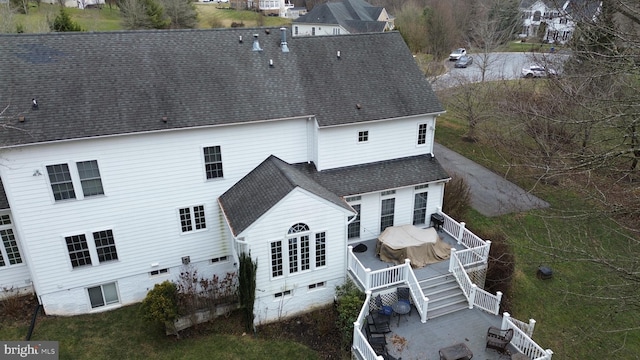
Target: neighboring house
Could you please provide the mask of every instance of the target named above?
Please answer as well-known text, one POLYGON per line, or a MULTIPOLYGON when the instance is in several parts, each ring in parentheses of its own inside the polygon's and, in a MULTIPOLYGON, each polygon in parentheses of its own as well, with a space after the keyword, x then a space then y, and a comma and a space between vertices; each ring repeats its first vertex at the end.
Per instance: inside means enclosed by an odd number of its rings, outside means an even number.
POLYGON ((594 21, 599 12, 601 6, 601 2, 597 0, 523 0, 519 8, 522 13, 523 27, 519 37, 524 38, 540 38, 546 42, 564 44, 570 40, 575 30, 576 24, 581 21, 594 21), (539 32, 544 30, 544 35, 539 32))
POLYGON ((230 7, 234 9, 250 9, 257 10, 263 14, 269 16, 290 17, 294 14, 300 14, 300 9, 291 13, 294 8, 294 4, 289 0, 229 0, 230 7))
MULTIPOLYGON (((82 9, 93 7, 100 6, 105 4, 105 0, 64 0, 64 5, 67 7, 76 7, 82 9)), ((43 0, 44 3, 55 4, 60 4, 59 0, 43 0)))
POLYGON ((385 9, 381 7, 376 7, 369 4, 363 0, 343 0, 338 2, 330 2, 314 6, 307 14, 298 18, 293 21, 293 36, 315 36, 349 34, 388 31, 394 29, 394 22, 385 9))
POLYGON ((155 283, 176 279, 187 264, 205 278, 237 271, 238 253, 247 251, 258 264, 255 322, 266 322, 333 302, 335 286, 343 283, 347 275, 347 245, 374 238, 390 225, 411 224, 428 226, 430 216, 442 206, 444 187, 449 178, 432 153, 436 119, 444 110, 398 32, 287 39, 287 29, 235 29, 0 35, 0 96, 3 126, 0 136, 0 176, 7 200, 0 214, 3 264, 0 268, 0 288, 31 285, 47 315, 74 315, 106 310, 141 301, 155 283))

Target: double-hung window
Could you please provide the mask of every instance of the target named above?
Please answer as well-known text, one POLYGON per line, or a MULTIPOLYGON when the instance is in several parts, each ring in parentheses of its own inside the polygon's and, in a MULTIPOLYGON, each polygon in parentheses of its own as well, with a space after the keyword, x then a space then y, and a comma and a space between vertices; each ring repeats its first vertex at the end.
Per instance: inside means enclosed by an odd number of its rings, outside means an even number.
POLYGON ((58 164, 46 166, 48 174, 54 197, 56 201, 70 199, 74 199, 76 197, 68 164, 58 164))
POLYGON ((83 191, 84 196, 86 197, 105 194, 104 192, 97 162, 95 159, 90 161, 78 162, 76 163, 81 184, 83 191))
POLYGON ((192 232, 190 231, 205 229, 206 225, 205 214, 203 205, 200 205, 192 207, 179 209, 180 220, 181 224, 181 232, 192 232))
POLYGON ((223 176, 223 172, 221 152, 221 146, 212 146, 210 147, 206 147, 203 149, 204 153, 204 158, 206 177, 207 179, 222 178, 223 176))
POLYGON ((326 236, 325 232, 315 233, 315 237, 316 243, 315 242, 316 250, 316 262, 315 267, 321 267, 326 265, 326 236))
POLYGON ((103 195, 104 191, 97 160, 90 160, 88 161, 76 162, 74 168, 65 163, 46 166, 48 176, 54 197, 55 201, 71 199, 76 199, 77 196, 75 190, 76 186, 80 186, 82 190, 82 196, 85 198, 98 195, 103 195))
POLYGON ((72 267, 75 268, 90 265, 97 259, 97 263, 101 263, 111 261, 118 260, 118 256, 115 243, 113 232, 112 230, 103 230, 90 233, 93 238, 93 245, 88 241, 86 233, 64 237, 72 267))

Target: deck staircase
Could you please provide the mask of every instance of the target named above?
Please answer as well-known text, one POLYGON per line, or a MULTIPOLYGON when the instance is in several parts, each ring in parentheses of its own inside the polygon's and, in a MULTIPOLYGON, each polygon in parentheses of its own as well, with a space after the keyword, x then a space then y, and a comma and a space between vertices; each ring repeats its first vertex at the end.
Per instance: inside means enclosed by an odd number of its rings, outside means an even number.
POLYGON ((431 319, 458 311, 463 310, 468 308, 468 302, 463 292, 460 288, 452 274, 446 274, 431 278, 420 280, 420 285, 425 296, 429 298, 429 302, 427 315, 427 319, 431 319))

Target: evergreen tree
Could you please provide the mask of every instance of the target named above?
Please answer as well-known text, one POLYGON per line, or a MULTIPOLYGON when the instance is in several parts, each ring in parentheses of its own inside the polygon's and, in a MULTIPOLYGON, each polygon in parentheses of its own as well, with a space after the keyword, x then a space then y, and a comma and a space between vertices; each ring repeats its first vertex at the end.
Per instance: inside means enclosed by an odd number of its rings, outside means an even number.
POLYGON ((79 24, 71 20, 71 19, 65 7, 61 7, 59 13, 54 20, 53 24, 51 26, 52 31, 59 32, 73 32, 84 31, 79 24))

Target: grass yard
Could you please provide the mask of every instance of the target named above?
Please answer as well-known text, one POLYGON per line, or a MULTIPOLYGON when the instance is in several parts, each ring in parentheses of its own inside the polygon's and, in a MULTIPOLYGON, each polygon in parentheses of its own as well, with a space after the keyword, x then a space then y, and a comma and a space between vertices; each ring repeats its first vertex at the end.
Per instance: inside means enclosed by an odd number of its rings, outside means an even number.
MULTIPOLYGON (((592 261, 586 254, 595 251, 606 253, 612 258, 621 257, 640 253, 640 245, 629 238, 620 226, 591 214, 588 210, 595 206, 565 187, 537 184, 534 194, 551 203, 551 208, 492 218, 488 218, 472 211, 467 219, 463 219, 471 230, 480 232, 503 231, 515 252, 516 266, 511 297, 513 306, 509 311, 516 318, 525 321, 531 317, 537 321, 533 338, 544 348, 551 348, 554 352, 553 359, 599 360, 606 359, 636 359, 640 353, 640 312, 633 310, 633 300, 626 304, 612 300, 612 292, 625 287, 635 289, 633 281, 626 284, 606 266, 592 261), (553 279, 541 280, 536 277, 536 271, 539 265, 550 266, 554 273, 553 279), (554 249, 574 247, 574 253, 562 252, 554 249)), ((480 142, 473 143, 462 140, 468 128, 454 113, 450 112, 439 118, 436 133, 436 141, 502 174, 506 172, 505 163, 494 148, 480 142)), ((529 180, 509 175, 509 179, 527 188, 533 183, 529 180)))
MULTIPOLYGON (((229 9, 228 4, 204 3, 194 3, 198 16, 198 28, 202 29, 221 28, 228 28, 235 24, 246 27, 269 26, 290 26, 291 20, 278 17, 264 16, 254 11, 229 9)), ((120 19, 120 10, 116 7, 111 8, 105 5, 100 9, 90 9, 66 8, 73 21, 77 22, 85 31, 110 31, 123 30, 120 19)), ((49 25, 59 13, 59 5, 41 3, 39 6, 32 5, 28 15, 16 14, 9 20, 12 24, 3 24, 0 28, 10 32, 16 32, 18 26, 26 33, 40 33, 49 32, 49 25)))
MULTIPOLYGON (((259 328, 257 335, 244 335, 243 330, 242 312, 235 312, 228 317, 222 317, 205 324, 181 332, 181 339, 164 335, 162 330, 154 328, 140 318, 138 313, 139 305, 132 305, 116 310, 97 314, 68 317, 52 317, 40 316, 33 333, 32 340, 58 341, 60 348, 60 359, 165 359, 233 359, 254 360, 307 359, 312 360, 324 358, 340 359, 340 347, 328 342, 336 339, 330 334, 337 332, 332 328, 335 318, 332 307, 321 309, 304 317, 295 318, 293 325, 287 322, 286 326, 271 325, 259 328), (314 350, 297 340, 306 335, 310 340, 317 339, 317 343, 309 342, 318 350, 314 350), (315 333, 301 329, 294 324, 302 324, 306 329, 316 328, 330 333, 315 333), (311 324, 325 324, 324 330, 311 324)), ((0 340, 23 340, 28 330, 28 319, 12 320, 2 318, 0 329, 0 340)))

